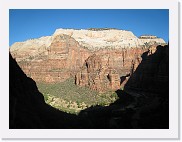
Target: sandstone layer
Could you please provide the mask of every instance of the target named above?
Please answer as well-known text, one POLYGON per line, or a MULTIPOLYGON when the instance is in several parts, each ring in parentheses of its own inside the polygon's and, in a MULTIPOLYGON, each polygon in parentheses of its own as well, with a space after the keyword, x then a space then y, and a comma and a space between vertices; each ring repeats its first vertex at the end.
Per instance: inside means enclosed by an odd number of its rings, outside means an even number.
POLYGON ((96 90, 102 92, 108 91, 109 89, 114 90, 114 91, 119 89, 125 85, 126 81, 124 79, 121 83, 121 77, 125 76, 129 76, 132 72, 134 72, 138 65, 140 64, 141 60, 141 56, 144 51, 148 50, 149 49, 136 48, 135 49, 131 49, 113 50, 103 50, 99 51, 88 58, 83 66, 81 71, 77 73, 76 78, 76 84, 82 86, 87 86, 94 90, 96 90))
POLYGON ((140 64, 127 82, 125 86, 125 87, 126 92, 127 90, 137 92, 148 92, 157 94, 161 94, 165 96, 166 97, 168 97, 169 91, 169 46, 167 45, 165 46, 152 46, 148 51, 143 53, 142 55, 142 59, 141 64, 140 64))
POLYGON ((97 31, 93 30, 87 30, 81 29, 83 30, 65 29, 57 29, 53 35, 53 36, 61 34, 65 34, 69 35, 79 42, 82 46, 94 51, 100 49, 104 48, 104 49, 108 48, 115 49, 137 47, 146 46, 146 42, 148 44, 158 43, 159 44, 164 44, 165 42, 164 40, 160 38, 148 39, 147 38, 143 39, 137 37, 130 31, 113 29, 103 30, 102 29, 97 31))
MULTIPOLYGON (((78 115, 74 115, 63 112, 53 108, 46 104, 45 103, 42 94, 38 90, 35 82, 31 79, 26 76, 16 62, 10 55, 9 64, 10 70, 9 83, 9 129, 169 129, 169 92, 168 87, 169 79, 160 86, 161 93, 156 95, 152 95, 148 92, 141 96, 140 97, 132 96, 120 90, 116 91, 119 97, 121 98, 109 106, 105 107, 97 106, 89 108, 83 111, 78 115)), ((151 57, 150 52, 146 54, 148 62, 151 67, 152 60, 155 60, 155 62, 160 62, 158 68, 159 66, 158 74, 156 79, 160 80, 160 76, 164 73, 167 79, 167 71, 165 71, 165 66, 168 60, 168 48, 161 48, 158 50, 157 48, 157 54, 153 53, 151 57)), ((136 85, 141 86, 146 83, 150 86, 156 86, 151 82, 146 79, 140 83, 141 79, 136 85)), ((143 60, 140 65, 144 68, 147 69, 143 64, 143 60)), ((133 78, 132 76, 130 79, 131 83, 133 78)), ((144 73, 141 69, 140 72, 144 73)), ((139 74, 137 72, 137 77, 139 74)))
MULTIPOLYGON (((12 51, 14 57, 18 62, 20 66, 27 75, 36 81, 40 82, 51 83, 60 82, 64 81, 75 74, 81 67, 90 54, 90 52, 86 49, 80 47, 77 41, 74 40, 74 39, 67 35, 58 35, 60 36, 56 36, 53 38, 49 48, 48 49, 44 48, 45 49, 40 52, 41 53, 37 52, 34 54, 28 53, 32 55, 30 55, 25 57, 25 52, 17 51, 12 51)), ((27 48, 26 54, 29 50, 27 48)))
POLYGON ((28 77, 24 73, 10 54, 9 59, 9 66, 10 70, 9 75, 9 129, 53 129, 76 128, 80 128, 80 124, 81 122, 78 118, 78 117, 73 115, 62 112, 52 107, 51 107, 44 102, 44 98, 43 96, 39 91, 36 85, 35 81, 28 77))
POLYGON ((52 36, 40 37, 42 38, 28 40, 24 42, 19 42, 14 44, 10 47, 10 51, 13 57, 18 63, 27 76, 31 77, 33 79, 38 82, 51 83, 62 82, 71 77, 75 77, 75 84, 82 86, 86 86, 92 89, 100 92, 104 92, 108 90, 115 90, 123 88, 129 77, 136 69, 141 62, 141 54, 149 50, 153 50, 152 46, 156 47, 158 45, 165 44, 164 40, 156 37, 152 38, 148 37, 142 38, 138 38, 130 31, 120 30, 114 29, 102 30, 84 30, 62 29, 58 29, 52 36))

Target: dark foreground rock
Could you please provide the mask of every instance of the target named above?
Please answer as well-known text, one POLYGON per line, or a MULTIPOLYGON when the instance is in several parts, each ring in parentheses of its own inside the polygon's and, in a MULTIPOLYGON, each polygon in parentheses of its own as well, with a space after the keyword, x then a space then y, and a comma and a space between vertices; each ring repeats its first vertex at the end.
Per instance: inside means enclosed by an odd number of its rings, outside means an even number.
POLYGON ((90 108, 81 112, 82 115, 86 117, 91 128, 95 128, 95 124, 99 128, 123 128, 132 129, 130 128, 137 129, 169 129, 169 46, 154 46, 148 51, 143 53, 141 62, 134 71, 130 73, 130 78, 126 82, 124 89, 126 91, 118 90, 116 92, 119 98, 116 102, 107 107, 102 107, 98 106, 96 107, 90 108))
POLYGON ((146 52, 142 55, 142 61, 136 69, 131 75, 125 86, 125 89, 127 92, 121 90, 117 90, 116 92, 119 98, 118 100, 109 106, 104 107, 98 106, 92 107, 85 110, 81 111, 79 115, 73 115, 62 112, 51 107, 45 103, 42 94, 38 90, 34 81, 26 76, 17 64, 15 60, 10 56, 9 64, 10 66, 10 89, 9 87, 10 92, 9 96, 10 100, 10 107, 9 109, 10 117, 9 121, 10 125, 10 129, 16 129, 20 128, 29 129, 53 129, 60 128, 58 129, 74 128, 105 129, 103 128, 112 129, 169 129, 169 67, 169 57, 168 46, 160 46, 156 48, 155 52, 150 51, 146 52))
POLYGON ((79 122, 81 121, 77 121, 77 116, 65 113, 55 109, 45 103, 44 100, 43 96, 38 90, 36 84, 32 79, 27 77, 20 68, 17 64, 15 60, 10 55, 9 64, 9 96, 9 128, 12 129, 40 129, 47 128, 45 129, 54 128, 52 129, 61 128, 78 128, 80 127, 79 122))

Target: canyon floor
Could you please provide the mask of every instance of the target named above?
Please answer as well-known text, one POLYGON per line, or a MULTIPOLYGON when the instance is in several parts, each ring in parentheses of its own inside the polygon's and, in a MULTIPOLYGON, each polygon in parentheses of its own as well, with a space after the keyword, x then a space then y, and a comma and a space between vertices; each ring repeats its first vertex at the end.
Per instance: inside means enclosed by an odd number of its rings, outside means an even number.
POLYGON ((43 94, 44 98, 46 103, 62 111, 73 114, 79 114, 80 111, 90 107, 93 106, 91 107, 98 105, 103 106, 107 106, 114 102, 119 98, 115 92, 113 91, 109 91, 104 93, 100 93, 96 91, 92 90, 87 87, 80 87, 76 85, 75 85, 74 81, 75 82, 74 78, 70 78, 65 81, 60 83, 49 84, 43 83, 37 83, 38 90, 43 94))
POLYGON ((15 43, 10 48, 10 128, 14 129, 23 128, 46 128, 50 129, 71 128, 82 128, 134 129, 169 129, 169 45, 164 42, 164 40, 155 36, 149 36, 137 37, 130 31, 114 29, 92 29, 86 30, 58 29, 52 36, 48 36, 15 43))

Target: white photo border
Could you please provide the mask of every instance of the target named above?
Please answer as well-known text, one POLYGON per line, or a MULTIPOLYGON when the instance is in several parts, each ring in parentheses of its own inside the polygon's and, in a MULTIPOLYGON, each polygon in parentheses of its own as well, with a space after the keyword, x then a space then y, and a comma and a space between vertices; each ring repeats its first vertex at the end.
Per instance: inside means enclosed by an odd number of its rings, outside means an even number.
POLYGON ((179 60, 178 37, 178 0, 126 0, 127 1, 119 0, 108 0, 110 1, 94 0, 90 1, 84 0, 23 0, 1 0, 0 5, 0 39, 1 37, 0 46, 0 63, 1 67, 0 72, 0 83, 1 89, 0 110, 1 110, 0 121, 1 137, 5 139, 14 138, 42 138, 63 139, 67 138, 70 139, 78 139, 82 138, 87 139, 148 139, 178 139, 179 137, 179 96, 179 75, 179 63, 178 58, 179 60), (169 9, 169 74, 169 113, 169 129, 9 129, 9 9, 169 9))

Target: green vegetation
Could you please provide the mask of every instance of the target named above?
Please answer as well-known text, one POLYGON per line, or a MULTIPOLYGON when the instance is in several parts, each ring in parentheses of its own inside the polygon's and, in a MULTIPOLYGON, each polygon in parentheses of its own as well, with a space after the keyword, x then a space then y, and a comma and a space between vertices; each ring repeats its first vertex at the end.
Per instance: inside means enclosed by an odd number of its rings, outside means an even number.
POLYGON ((124 87, 123 86, 119 89, 124 90, 124 87))
POLYGON ((103 106, 107 106, 112 103, 116 101, 118 98, 117 94, 116 93, 111 91, 109 92, 103 93, 99 93, 90 89, 86 87, 80 87, 74 84, 74 80, 72 77, 64 82, 54 84, 50 84, 38 83, 37 84, 39 90, 44 96, 45 102, 50 105, 58 109, 68 113, 72 113, 77 114, 82 110, 92 106, 100 105, 103 106))
POLYGON ((73 114, 77 114, 82 110, 87 108, 88 106, 83 102, 80 103, 72 101, 67 101, 61 98, 53 96, 53 95, 48 94, 44 94, 45 102, 50 105, 62 111, 73 114))

